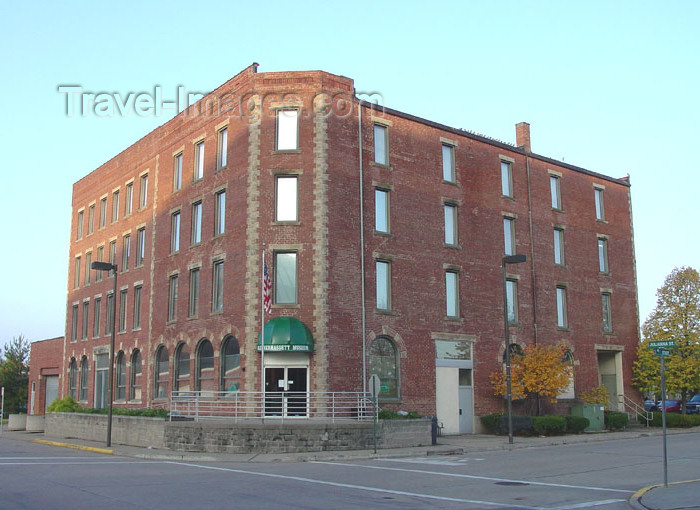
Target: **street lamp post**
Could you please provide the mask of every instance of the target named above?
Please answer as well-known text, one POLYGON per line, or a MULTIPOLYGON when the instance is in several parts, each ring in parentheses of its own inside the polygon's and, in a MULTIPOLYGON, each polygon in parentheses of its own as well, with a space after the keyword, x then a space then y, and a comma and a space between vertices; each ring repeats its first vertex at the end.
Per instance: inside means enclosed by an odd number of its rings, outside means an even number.
POLYGON ((506 268, 507 264, 514 264, 526 262, 526 256, 521 254, 517 254, 503 257, 502 261, 504 308, 505 338, 506 371, 507 387, 507 400, 508 426, 509 444, 513 444, 512 406, 512 389, 511 366, 511 353, 509 333, 508 301, 507 294, 507 289, 506 268))
POLYGON ((113 396, 114 370, 113 364, 114 358, 115 334, 116 327, 117 273, 117 265, 113 263, 92 261, 91 269, 101 271, 114 271, 113 300, 111 318, 111 336, 109 352, 108 383, 108 389, 107 393, 108 407, 107 433, 106 446, 110 448, 111 444, 112 416, 113 416, 113 396))

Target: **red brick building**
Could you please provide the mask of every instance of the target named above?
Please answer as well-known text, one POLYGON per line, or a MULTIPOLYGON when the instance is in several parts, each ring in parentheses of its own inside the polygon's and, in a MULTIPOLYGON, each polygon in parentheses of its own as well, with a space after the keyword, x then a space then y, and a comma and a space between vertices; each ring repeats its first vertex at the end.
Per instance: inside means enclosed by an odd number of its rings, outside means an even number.
POLYGON ((27 413, 31 415, 43 415, 46 408, 59 395, 60 375, 63 369, 64 350, 65 344, 63 336, 55 338, 32 342, 30 348, 30 367, 28 385, 28 400, 27 413))
POLYGON ((528 262, 508 266, 508 301, 511 341, 518 344, 567 342, 575 369, 575 381, 563 400, 603 383, 619 402, 623 394, 632 397, 631 365, 639 335, 629 179, 609 177, 530 152, 529 124, 518 124, 514 145, 357 100, 353 80, 321 71, 258 73, 256 63, 74 184, 65 351, 61 366, 66 382, 60 390, 91 406, 105 406, 110 324, 116 326, 115 405, 144 406, 166 402, 171 390, 261 391, 261 355, 257 347, 261 321, 263 250, 271 280, 271 325, 286 326, 277 318, 290 316, 294 327, 308 327, 308 335, 283 334, 265 351, 266 388, 317 392, 360 391, 371 372, 382 376, 381 406, 438 415, 448 432, 473 431, 477 416, 503 409, 489 382, 489 373, 500 369, 505 345, 501 260, 505 254, 525 254, 528 262), (113 278, 88 269, 95 260, 118 264, 118 291, 112 296, 113 278), (116 297, 117 313, 114 322, 107 316, 116 297))

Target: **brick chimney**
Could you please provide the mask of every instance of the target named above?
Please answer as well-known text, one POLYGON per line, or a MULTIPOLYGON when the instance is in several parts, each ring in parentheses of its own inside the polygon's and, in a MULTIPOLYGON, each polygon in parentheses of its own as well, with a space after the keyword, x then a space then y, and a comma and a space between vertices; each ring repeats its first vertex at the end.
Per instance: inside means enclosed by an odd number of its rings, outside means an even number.
POLYGON ((530 124, 526 122, 521 122, 516 125, 516 145, 519 147, 523 147, 527 152, 531 152, 530 131, 530 124))

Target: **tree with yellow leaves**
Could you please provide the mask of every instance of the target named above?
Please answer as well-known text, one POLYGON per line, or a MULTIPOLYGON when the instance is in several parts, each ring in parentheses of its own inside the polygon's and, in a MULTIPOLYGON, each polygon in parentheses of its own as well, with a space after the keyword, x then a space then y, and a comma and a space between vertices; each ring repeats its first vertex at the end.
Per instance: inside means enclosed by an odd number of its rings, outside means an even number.
POLYGON ((677 347, 670 349, 670 356, 665 359, 665 375, 667 392, 681 396, 682 412, 685 412, 685 404, 695 391, 700 390, 700 274, 694 268, 684 267, 674 269, 667 277, 663 286, 657 290, 657 305, 642 327, 644 339, 637 348, 637 359, 633 368, 633 380, 639 390, 660 393, 660 358, 653 353, 648 344, 652 341, 673 340, 677 347))
MULTIPOLYGON (((567 349, 564 343, 554 344, 542 344, 526 346, 521 354, 515 353, 511 354, 511 378, 512 396, 514 400, 533 396, 537 402, 537 415, 541 412, 540 398, 544 397, 556 402, 556 397, 569 385, 573 367, 565 358, 567 349)), ((506 371, 495 371, 490 374, 490 379, 496 395, 505 397, 507 393, 506 371)))

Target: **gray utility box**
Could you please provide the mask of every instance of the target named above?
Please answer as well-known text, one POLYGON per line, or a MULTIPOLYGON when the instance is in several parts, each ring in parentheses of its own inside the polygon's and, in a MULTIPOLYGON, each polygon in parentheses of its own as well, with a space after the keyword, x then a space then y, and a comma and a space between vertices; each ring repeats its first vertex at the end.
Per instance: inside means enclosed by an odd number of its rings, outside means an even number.
POLYGON ((596 404, 578 404, 571 407, 571 416, 581 416, 587 418, 590 422, 589 426, 584 430, 587 432, 592 432, 604 430, 604 405, 596 404))

